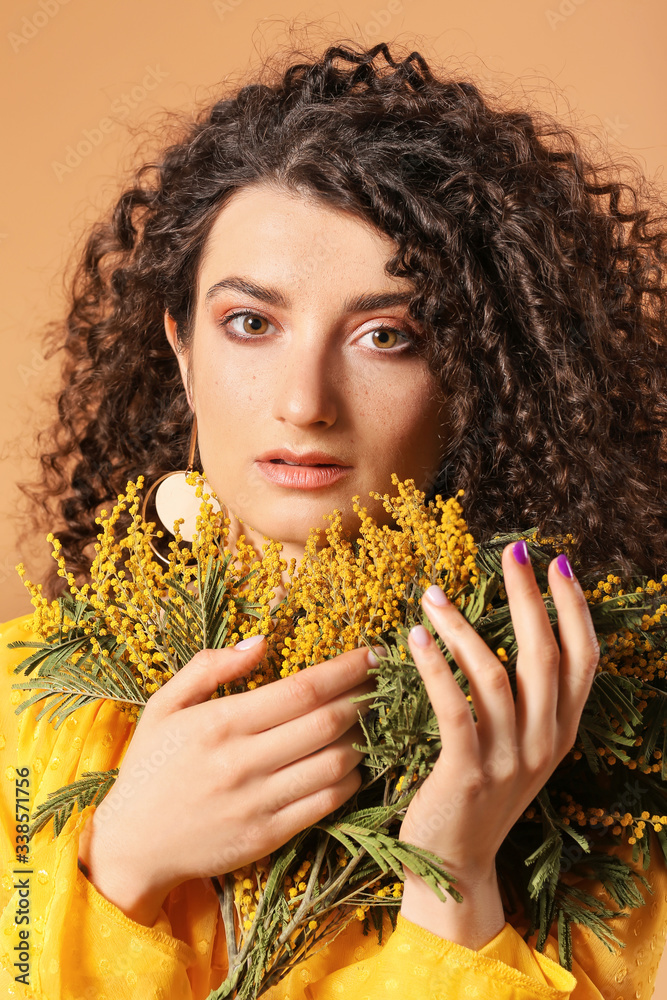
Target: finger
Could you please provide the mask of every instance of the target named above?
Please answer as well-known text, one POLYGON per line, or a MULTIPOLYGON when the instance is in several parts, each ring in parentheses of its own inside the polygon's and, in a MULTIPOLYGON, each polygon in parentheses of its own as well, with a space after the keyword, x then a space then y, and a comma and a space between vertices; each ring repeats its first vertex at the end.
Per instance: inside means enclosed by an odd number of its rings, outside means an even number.
POLYGON ((250 646, 201 650, 157 691, 148 700, 146 708, 150 708, 152 714, 162 716, 209 700, 219 685, 232 682, 256 669, 257 664, 266 651, 265 636, 251 637, 258 640, 250 646))
POLYGON ((557 721, 558 731, 563 734, 567 750, 574 743, 580 717, 596 673, 600 653, 599 646, 588 605, 580 585, 574 576, 565 554, 561 554, 549 565, 548 578, 557 612, 561 653, 558 694, 557 721))
POLYGON ((408 642, 416 666, 419 671, 438 722, 443 746, 443 753, 448 763, 461 764, 479 756, 479 744, 475 723, 466 697, 454 677, 450 666, 428 630, 419 624, 408 632, 408 642))
POLYGON ((357 723, 351 727, 340 737, 325 748, 294 763, 276 770, 269 780, 268 793, 275 804, 275 808, 282 808, 299 799, 309 796, 343 780, 363 760, 363 754, 353 748, 352 742, 360 743, 364 736, 361 729, 357 723))
POLYGON ((370 665, 367 647, 359 647, 267 685, 235 695, 235 711, 248 732, 262 732, 293 719, 297 719, 315 710, 332 699, 354 688, 367 679, 370 665))
POLYGON ((529 757, 552 745, 556 730, 556 712, 558 693, 560 653, 549 617, 533 570, 525 541, 521 540, 505 547, 502 556, 502 565, 510 612, 518 647, 516 670, 517 683, 516 720, 518 739, 523 752, 529 757))
POLYGON ((431 587, 423 594, 423 607, 439 635, 444 640, 456 663, 468 680, 473 704, 478 722, 478 739, 483 748, 487 749, 499 743, 514 746, 516 742, 516 721, 514 700, 506 669, 456 607, 446 597, 439 587, 431 587), (444 603, 436 604, 433 600, 433 596, 444 603))
POLYGON ((271 817, 272 831, 278 843, 283 844, 298 832, 318 822, 342 805, 358 790, 361 784, 361 774, 358 768, 354 768, 351 772, 338 782, 296 800, 275 811, 271 817))
POLYGON ((276 768, 280 768, 315 752, 337 740, 357 722, 359 712, 363 716, 369 712, 369 702, 351 702, 351 698, 372 692, 376 684, 368 681, 331 700, 313 712, 256 734, 255 739, 257 759, 272 761, 276 768))

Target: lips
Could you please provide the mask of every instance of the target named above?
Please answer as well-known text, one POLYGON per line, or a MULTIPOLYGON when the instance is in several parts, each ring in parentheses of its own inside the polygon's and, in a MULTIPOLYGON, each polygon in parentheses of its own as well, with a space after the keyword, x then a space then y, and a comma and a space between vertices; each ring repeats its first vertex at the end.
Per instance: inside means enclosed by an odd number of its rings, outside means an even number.
POLYGON ((271 461, 275 464, 281 464, 295 466, 300 466, 319 467, 327 465, 334 465, 339 463, 320 463, 301 461, 296 462, 288 461, 281 459, 272 459, 271 461))
POLYGON ((323 466, 334 466, 342 468, 350 468, 349 464, 338 457, 322 451, 312 451, 300 453, 294 452, 289 449, 282 448, 267 452, 257 458, 256 462, 271 462, 275 464, 282 464, 296 466, 308 466, 312 467, 323 466))
POLYGON ((270 460, 275 464, 283 464, 293 466, 305 465, 307 464, 311 467, 320 467, 327 464, 335 464, 333 463, 316 463, 294 462, 288 462, 282 459, 274 459, 270 460))
POLYGON ((264 462, 256 461, 256 467, 260 474, 269 482, 276 486, 294 490, 319 490, 328 488, 350 474, 352 468, 331 464, 307 465, 303 464, 291 465, 281 461, 270 461, 264 462))
POLYGON ((265 479, 276 486, 292 490, 321 490, 329 487, 350 474, 352 467, 343 462, 341 458, 322 451, 313 451, 297 453, 289 449, 278 449, 266 453, 255 460, 256 468, 265 479))

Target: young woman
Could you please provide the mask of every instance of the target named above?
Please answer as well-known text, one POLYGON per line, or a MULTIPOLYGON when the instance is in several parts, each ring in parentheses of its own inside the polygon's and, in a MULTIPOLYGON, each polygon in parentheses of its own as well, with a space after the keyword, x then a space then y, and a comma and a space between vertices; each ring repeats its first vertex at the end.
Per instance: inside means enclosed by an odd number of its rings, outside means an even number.
MULTIPOLYGON (((293 63, 274 83, 251 83, 213 105, 136 177, 88 239, 60 340, 67 358, 52 443, 42 458, 43 483, 31 493, 47 512, 71 567, 85 580, 99 510, 140 473, 149 481, 184 465, 194 415, 197 419, 200 465, 228 510, 263 535, 283 541, 285 557, 301 556, 309 530, 336 506, 351 531, 358 523, 350 498, 390 489, 392 471, 433 495, 465 489, 465 515, 478 541, 498 531, 532 527, 575 535, 582 567, 658 573, 667 563, 664 433, 667 393, 664 226, 632 188, 596 173, 570 132, 523 112, 492 107, 472 84, 437 78, 417 52, 397 61, 383 43, 365 51, 335 45, 310 63, 293 63)), ((80 709, 57 731, 33 709, 14 714, 22 693, 9 691, 22 650, 3 650, 3 856, 8 863, 1 890, 2 982, 9 996, 203 998, 225 978, 224 930, 210 879, 263 856, 344 802, 359 787, 357 709, 349 697, 369 689, 365 647, 263 688, 211 701, 216 686, 254 669, 266 649, 261 640, 198 655, 152 696, 137 726, 105 701, 80 709), (58 839, 41 830, 24 880, 15 863, 15 776, 27 768, 33 804, 85 772, 121 767, 106 810, 75 812, 58 839)), ((396 930, 379 941, 356 924, 267 993, 269 998, 389 997, 597 998, 650 996, 667 918, 667 875, 657 847, 648 874, 654 894, 642 907, 612 922, 627 949, 612 953, 587 929, 575 926, 573 973, 559 967, 554 937, 540 953, 523 936, 522 913, 505 919, 494 859, 507 833, 571 747, 600 655, 582 590, 564 555, 550 565, 549 580, 558 612, 560 644, 550 628, 524 543, 503 552, 508 595, 519 644, 516 703, 504 667, 436 587, 423 596, 424 611, 470 681, 477 723, 443 656, 424 628, 413 629, 409 644, 449 744, 405 816, 400 837, 442 856, 465 901, 441 903, 426 885, 408 874, 396 930), (455 806, 453 818, 441 823, 443 805, 455 806)), ((28 636, 27 616, 2 627, 2 645, 28 636)), ((368 500, 369 512, 386 523, 383 507, 368 500)), ((630 856, 626 843, 609 851, 630 856)))

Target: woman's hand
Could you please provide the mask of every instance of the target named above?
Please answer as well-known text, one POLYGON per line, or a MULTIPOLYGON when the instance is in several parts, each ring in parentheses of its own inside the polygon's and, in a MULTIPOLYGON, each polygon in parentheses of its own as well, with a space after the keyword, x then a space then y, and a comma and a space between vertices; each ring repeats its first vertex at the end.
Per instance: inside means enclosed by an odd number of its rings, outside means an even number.
POLYGON ((230 682, 254 670, 267 649, 263 637, 251 647, 201 651, 149 699, 125 755, 115 783, 81 835, 79 857, 89 867, 89 878, 98 891, 136 921, 152 925, 169 890, 189 878, 220 875, 269 854, 300 830, 319 821, 358 789, 361 779, 357 766, 363 756, 351 745, 363 738, 357 715, 368 710, 349 698, 372 690, 366 647, 350 651, 291 676, 250 691, 210 700, 218 685, 230 682))
POLYGON ((409 805, 399 834, 402 840, 434 852, 443 859, 445 869, 456 878, 465 902, 440 901, 422 880, 407 872, 402 914, 439 935, 477 949, 502 929, 504 918, 495 876, 495 857, 504 838, 573 744, 599 659, 599 648, 586 600, 564 554, 551 562, 547 576, 558 614, 559 650, 528 556, 527 546, 522 540, 503 549, 504 581, 518 645, 516 703, 513 697, 506 668, 439 588, 429 588, 422 599, 425 612, 468 680, 477 722, 444 656, 425 627, 417 626, 409 633, 409 645, 440 725, 443 747, 434 768, 409 805))

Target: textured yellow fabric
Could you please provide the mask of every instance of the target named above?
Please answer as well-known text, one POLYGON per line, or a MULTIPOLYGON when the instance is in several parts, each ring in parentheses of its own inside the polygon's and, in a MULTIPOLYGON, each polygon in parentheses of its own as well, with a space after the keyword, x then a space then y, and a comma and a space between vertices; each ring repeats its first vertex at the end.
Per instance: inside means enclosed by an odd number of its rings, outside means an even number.
MULTIPOLYGON (((0 862, 0 996, 62 1000, 182 1000, 201 1000, 225 978, 224 932, 215 891, 208 880, 190 880, 170 893, 155 924, 149 928, 133 921, 96 891, 76 866, 79 834, 95 807, 75 812, 58 838, 53 838, 51 823, 34 840, 30 866, 15 863, 15 808, 16 768, 30 768, 30 812, 52 791, 91 770, 105 770, 119 765, 134 729, 127 716, 102 700, 78 710, 56 731, 45 717, 36 723, 40 703, 17 716, 14 709, 27 693, 10 687, 18 678, 12 668, 26 656, 25 650, 6 650, 7 643, 20 638, 29 639, 29 616, 0 625, 0 862), (19 983, 21 950, 28 941, 29 987, 19 983)), ((264 996, 269 1000, 385 1000, 389 998, 477 998, 481 1000, 649 1000, 663 946, 667 921, 667 869, 656 842, 647 876, 655 893, 628 918, 618 918, 611 923, 627 948, 612 954, 588 931, 573 927, 575 961, 572 974, 558 966, 556 941, 550 937, 544 955, 524 941, 521 916, 511 917, 497 936, 477 951, 440 938, 399 916, 396 932, 388 930, 382 946, 355 921, 335 942, 299 966, 264 996)), ((624 845, 609 849, 629 860, 631 849, 624 845)))

